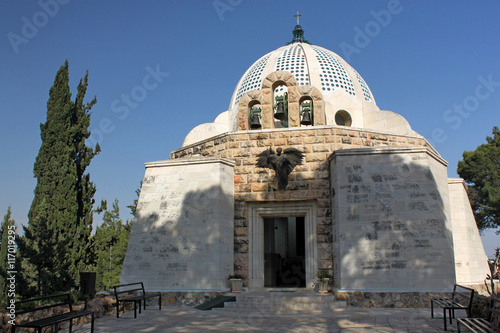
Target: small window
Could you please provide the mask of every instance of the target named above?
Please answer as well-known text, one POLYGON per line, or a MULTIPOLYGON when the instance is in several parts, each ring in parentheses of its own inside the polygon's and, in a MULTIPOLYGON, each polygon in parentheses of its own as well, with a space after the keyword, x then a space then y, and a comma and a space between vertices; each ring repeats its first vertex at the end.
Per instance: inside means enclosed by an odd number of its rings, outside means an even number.
POLYGON ((339 110, 335 115, 335 123, 340 126, 346 126, 350 127, 352 123, 352 120, 350 115, 347 111, 343 110, 339 110))

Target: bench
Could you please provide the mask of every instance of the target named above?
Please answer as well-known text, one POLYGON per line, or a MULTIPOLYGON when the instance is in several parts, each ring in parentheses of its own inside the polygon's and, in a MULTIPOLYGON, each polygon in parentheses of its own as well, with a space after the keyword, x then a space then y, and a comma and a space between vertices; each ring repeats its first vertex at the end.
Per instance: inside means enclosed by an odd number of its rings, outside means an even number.
POLYGON ((434 318, 434 306, 443 308, 444 328, 445 332, 447 329, 447 324, 446 311, 448 309, 450 325, 452 322, 452 320, 455 316, 455 310, 465 310, 468 317, 470 317, 474 293, 475 292, 472 288, 468 288, 457 284, 455 284, 453 290, 451 298, 431 298, 431 317, 434 318))
POLYGON ((17 327, 34 328, 40 333, 41 333, 43 328, 54 325, 56 326, 56 331, 58 331, 60 322, 61 323, 69 320, 69 332, 72 332, 72 319, 78 318, 91 315, 91 332, 94 332, 94 313, 88 310, 74 311, 72 307, 71 297, 69 293, 65 294, 62 294, 30 299, 15 302, 18 308, 21 304, 25 304, 44 301, 55 301, 58 299, 63 299, 62 301, 46 305, 43 305, 26 310, 20 310, 15 312, 16 316, 28 313, 44 310, 51 308, 68 306, 70 312, 66 312, 39 319, 36 319, 28 322, 12 325, 12 333, 15 333, 17 327))
POLYGON ((486 319, 482 318, 461 318, 457 319, 457 331, 461 333, 461 326, 463 326, 472 332, 477 333, 496 332, 500 332, 499 328, 493 324, 493 315, 500 319, 500 311, 495 308, 495 303, 500 305, 500 299, 492 298, 489 303, 488 315, 486 319))
POLYGON ((159 306, 159 310, 161 310, 161 293, 149 293, 147 294, 144 288, 143 282, 132 283, 113 286, 116 300, 117 314, 117 318, 119 318, 119 303, 134 302, 134 318, 137 318, 137 305, 139 305, 139 313, 141 313, 141 304, 144 300, 144 311, 146 308, 146 300, 150 298, 157 297, 159 298, 158 304, 159 306))

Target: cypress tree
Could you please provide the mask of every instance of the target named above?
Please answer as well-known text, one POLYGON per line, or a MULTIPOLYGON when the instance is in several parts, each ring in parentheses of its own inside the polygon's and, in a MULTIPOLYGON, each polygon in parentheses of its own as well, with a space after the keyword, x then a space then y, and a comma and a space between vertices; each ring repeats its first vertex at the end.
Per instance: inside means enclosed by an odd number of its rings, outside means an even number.
POLYGON ((11 217, 11 207, 9 206, 0 229, 0 237, 1 241, 0 246, 0 295, 3 295, 0 298, 0 305, 3 307, 7 306, 5 302, 7 298, 8 291, 7 272, 10 271, 15 271, 16 269, 10 266, 15 260, 10 259, 7 255, 15 256, 15 253, 9 252, 9 235, 12 231, 15 232, 15 221, 11 217))
POLYGON ((72 111, 72 127, 73 149, 71 158, 76 169, 76 200, 77 208, 76 223, 69 225, 70 242, 69 246, 73 260, 72 272, 75 276, 81 271, 85 270, 91 264, 91 259, 89 256, 91 252, 89 248, 91 243, 90 236, 92 232, 94 196, 96 188, 90 180, 90 174, 85 172, 91 161, 100 151, 99 145, 94 149, 86 145, 86 139, 90 137, 90 110, 97 101, 95 97, 90 103, 84 104, 84 99, 88 85, 88 71, 82 81, 81 79, 78 87, 76 99, 72 111))
POLYGON ((40 125, 42 143, 34 165, 34 175, 37 179, 33 201, 28 215, 29 223, 25 230, 25 235, 19 245, 26 266, 26 273, 36 284, 39 294, 48 294, 58 291, 65 291, 76 286, 80 271, 84 269, 88 263, 87 253, 90 245, 90 235, 92 228, 92 209, 95 188, 85 170, 91 160, 100 150, 98 144, 95 149, 86 146, 85 141, 90 135, 90 109, 96 102, 95 98, 89 103, 83 104, 88 82, 88 72, 79 84, 76 99, 72 102, 69 84, 69 68, 67 60, 56 74, 54 83, 50 90, 47 105, 47 118, 45 123, 40 125))
POLYGON ((109 290, 111 286, 119 284, 120 280, 120 276, 127 247, 132 224, 132 221, 123 222, 120 217, 119 207, 117 198, 114 200, 111 211, 107 209, 107 202, 103 201, 100 208, 96 210, 99 214, 103 212, 103 223, 98 227, 94 236, 95 252, 95 256, 97 259, 96 272, 97 270, 96 282, 98 290, 109 290))

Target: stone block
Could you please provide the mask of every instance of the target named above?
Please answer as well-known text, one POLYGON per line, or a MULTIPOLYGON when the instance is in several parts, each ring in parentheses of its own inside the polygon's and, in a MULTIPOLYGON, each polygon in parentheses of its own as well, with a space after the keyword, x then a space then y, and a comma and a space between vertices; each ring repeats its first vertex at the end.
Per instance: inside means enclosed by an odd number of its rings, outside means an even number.
POLYGON ((251 191, 254 192, 263 192, 268 191, 268 189, 269 185, 266 183, 252 183, 251 186, 251 191))
POLYGON ((235 184, 239 184, 246 183, 246 177, 248 176, 242 175, 235 175, 234 178, 234 182, 235 184))
POLYGON ((269 139, 263 139, 265 140, 261 140, 257 142, 257 147, 263 147, 268 148, 272 146, 273 144, 273 140, 269 139))
POLYGON ((312 146, 312 150, 314 153, 321 152, 331 152, 331 146, 327 144, 316 144, 312 146))
POLYGON ((336 136, 328 136, 326 137, 325 138, 325 143, 340 143, 341 141, 340 137, 336 136))
POLYGON ((291 137, 290 139, 289 137, 287 144, 288 146, 292 146, 295 145, 300 146, 304 144, 304 139, 301 137, 291 137))
POLYGON ((332 129, 317 129, 316 131, 316 135, 319 136, 332 136, 332 129))
POLYGON ((235 184, 235 191, 238 192, 250 192, 252 191, 252 187, 251 184, 235 184))
POLYGON ((307 154, 305 157, 305 161, 308 162, 323 162, 326 160, 326 156, 328 156, 324 153, 310 153, 312 154, 307 154))
POLYGON ((274 140, 274 146, 276 147, 280 147, 284 148, 286 147, 288 143, 288 139, 284 138, 279 138, 274 140))
POLYGON ((315 144, 321 144, 325 142, 325 138, 323 137, 310 136, 308 137, 304 137, 303 140, 304 144, 308 145, 315 144))
POLYGON ((250 140, 262 140, 269 139, 269 133, 250 133, 249 136, 250 140))
POLYGON ((237 236, 244 236, 248 237, 248 227, 237 227, 236 226, 234 235, 237 236))

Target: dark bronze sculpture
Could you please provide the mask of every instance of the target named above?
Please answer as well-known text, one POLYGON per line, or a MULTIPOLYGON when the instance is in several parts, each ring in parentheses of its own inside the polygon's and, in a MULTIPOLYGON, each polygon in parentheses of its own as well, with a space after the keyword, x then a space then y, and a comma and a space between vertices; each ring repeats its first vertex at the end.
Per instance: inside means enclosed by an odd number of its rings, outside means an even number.
POLYGON ((277 148, 277 154, 270 148, 257 155, 257 166, 263 168, 267 168, 275 170, 278 181, 278 190, 284 190, 288 183, 288 177, 296 165, 301 165, 304 156, 302 152, 295 148, 287 148, 283 150, 281 148, 277 148))

